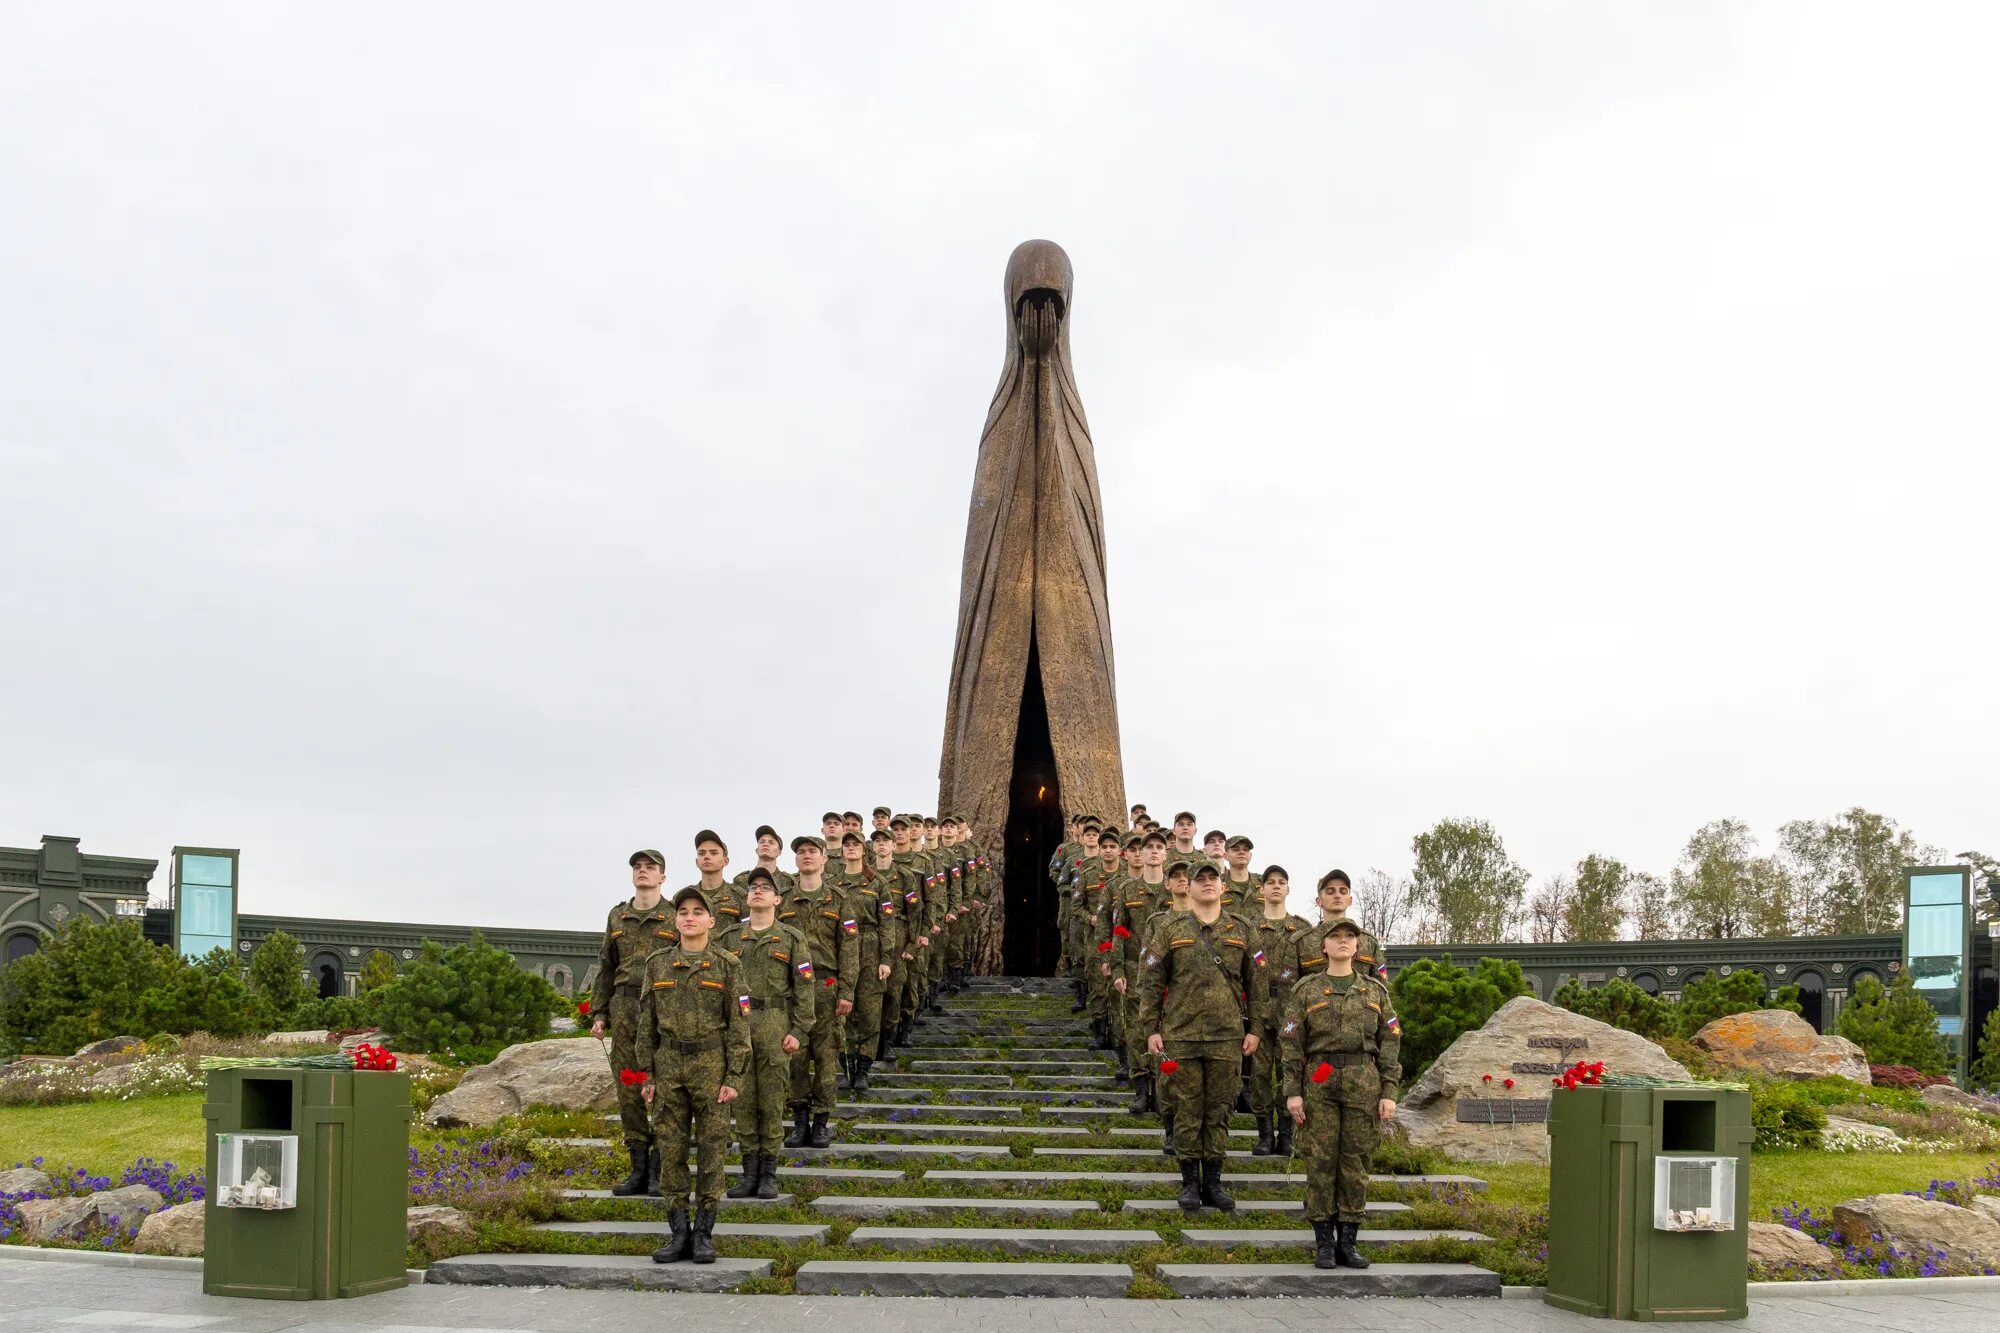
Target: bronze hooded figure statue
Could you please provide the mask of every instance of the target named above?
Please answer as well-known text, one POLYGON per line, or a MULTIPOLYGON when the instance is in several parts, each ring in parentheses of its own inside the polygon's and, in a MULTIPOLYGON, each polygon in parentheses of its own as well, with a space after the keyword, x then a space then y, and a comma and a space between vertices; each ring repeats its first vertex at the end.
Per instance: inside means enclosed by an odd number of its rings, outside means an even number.
MULTIPOLYGON (((1122 821, 1124 802, 1101 498, 1091 438, 1071 362, 1069 331, 1073 280, 1069 258, 1054 242, 1033 239, 1012 252, 1005 276, 1007 335, 1005 362, 980 441, 967 530, 959 611, 940 775, 940 809, 968 816, 1004 871, 1009 922, 1005 955, 1009 971, 1047 971, 1053 962, 1054 902, 1046 861, 1062 837, 1062 811, 1082 811, 1122 821)), ((981 961, 996 962, 989 939, 981 961)))

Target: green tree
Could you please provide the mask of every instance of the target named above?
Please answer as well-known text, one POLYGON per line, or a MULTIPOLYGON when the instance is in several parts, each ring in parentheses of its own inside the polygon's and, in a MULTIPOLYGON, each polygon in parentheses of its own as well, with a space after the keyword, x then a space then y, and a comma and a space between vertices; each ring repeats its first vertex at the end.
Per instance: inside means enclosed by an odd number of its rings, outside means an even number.
POLYGON ((172 952, 144 940, 137 921, 121 920, 99 924, 78 916, 52 936, 39 951, 9 964, 0 973, 0 1041, 13 1052, 66 1055, 91 1042, 119 1035, 144 1036, 157 1029, 145 1026, 141 999, 186 965, 172 952))
POLYGON ((1601 987, 1590 987, 1573 978, 1564 982, 1550 998, 1551 1003, 1590 1018, 1653 1039, 1680 1034, 1680 1025, 1675 1005, 1645 991, 1627 979, 1613 978, 1601 987))
POLYGON ((301 943, 284 931, 275 931, 253 949, 248 966, 248 985, 258 1010, 257 1021, 275 1028, 288 1024, 308 1000, 317 997, 308 989, 304 979, 305 955, 301 943))
POLYGON ((1769 1008, 1801 1012, 1797 986, 1786 986, 1774 992, 1768 990, 1764 976, 1754 969, 1741 969, 1726 977, 1713 972, 1705 974, 1683 988, 1675 1011, 1681 1035, 1691 1036, 1706 1024, 1727 1015, 1769 1008))
POLYGON ((1970 1068, 1968 1081, 1973 1086, 1991 1091, 2000 1091, 2000 1010, 1988 1015, 1977 1046, 1977 1058, 1970 1068))
POLYGON ((1564 906, 1563 937, 1569 941, 1588 942, 1619 939, 1626 918, 1626 899, 1632 877, 1627 867, 1616 858, 1590 853, 1577 863, 1571 883, 1571 889, 1564 906))
POLYGON ((1938 1030, 1936 1010, 1918 993, 1907 974, 1899 974, 1887 989, 1872 975, 1863 975, 1856 984, 1848 1003, 1843 1007, 1837 1025, 1838 1033, 1862 1046, 1871 1064, 1904 1065, 1928 1074, 1946 1074, 1949 1060, 1947 1048, 1938 1030))
POLYGON ((1672 890, 1681 929, 1689 934, 1706 938, 1730 938, 1744 933, 1750 913, 1752 847, 1754 840, 1746 822, 1726 818, 1704 826, 1691 837, 1672 876, 1672 890))
POLYGON ((1412 881, 1420 902, 1437 919, 1443 942, 1488 942, 1501 940, 1518 911, 1529 872, 1508 857, 1501 839, 1488 822, 1471 819, 1446 819, 1412 840, 1415 859, 1412 881))
POLYGON ((1480 1028, 1506 1001, 1530 991, 1518 963, 1482 957, 1471 972, 1454 965, 1449 955, 1420 959, 1394 974, 1390 987, 1403 1036, 1401 1058, 1407 1081, 1416 1078, 1462 1033, 1480 1028))
POLYGON ((397 965, 394 956, 387 951, 379 948, 371 951, 364 960, 358 979, 358 993, 366 994, 395 981, 397 974, 397 965))
POLYGON ((141 997, 141 1025, 147 1034, 205 1031, 218 1036, 238 1036, 260 1029, 269 1030, 259 1003, 252 995, 230 950, 218 946, 203 958, 190 963, 176 958, 168 976, 141 997))
POLYGON ((1575 893, 1574 883, 1569 876, 1560 873, 1546 878, 1528 896, 1525 907, 1526 939, 1533 943, 1555 943, 1564 939, 1567 920, 1575 893))
POLYGON ((1906 866, 1939 862, 1943 853, 1922 845, 1893 819, 1856 806, 1826 821, 1793 820, 1780 828, 1779 841, 1804 901, 1813 905, 1806 928, 1818 934, 1843 935, 1892 932, 1900 928, 1903 904, 1902 871, 1906 866))
POLYGON ((1648 872, 1633 872, 1627 882, 1626 892, 1628 907, 1627 915, 1632 924, 1636 938, 1643 940, 1675 938, 1675 911, 1669 886, 1657 876, 1648 872))
POLYGON ((372 995, 377 1021, 402 1049, 421 1052, 448 1052, 462 1048, 509 1044, 548 1035, 550 1017, 569 1008, 547 980, 520 967, 506 951, 488 945, 476 930, 467 942, 447 950, 427 940, 421 953, 397 978, 372 995))

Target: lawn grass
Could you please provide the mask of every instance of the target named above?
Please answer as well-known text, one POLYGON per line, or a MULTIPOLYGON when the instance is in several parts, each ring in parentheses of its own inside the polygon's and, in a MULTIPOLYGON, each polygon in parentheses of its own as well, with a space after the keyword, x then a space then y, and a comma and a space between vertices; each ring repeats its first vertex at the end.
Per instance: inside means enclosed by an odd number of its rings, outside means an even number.
POLYGON ((201 1111, 204 1093, 195 1092, 171 1096, 47 1106, 0 1106, 0 1169, 41 1156, 49 1163, 85 1167, 96 1174, 114 1174, 143 1155, 187 1167, 201 1164, 205 1156, 205 1125, 201 1111))

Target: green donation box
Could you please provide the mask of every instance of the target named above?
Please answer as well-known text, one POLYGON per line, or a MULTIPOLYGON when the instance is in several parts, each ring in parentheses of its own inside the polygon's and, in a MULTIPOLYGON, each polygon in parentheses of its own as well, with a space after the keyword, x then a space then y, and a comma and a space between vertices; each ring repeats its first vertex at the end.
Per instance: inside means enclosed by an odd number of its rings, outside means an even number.
POLYGON ((406 1285, 406 1224, 410 1087, 407 1074, 312 1068, 231 1068, 210 1072, 204 1109, 207 1126, 207 1195, 203 1291, 215 1295, 301 1300, 359 1296, 406 1285))
POLYGON ((1586 1315, 1633 1320, 1741 1319, 1747 1315, 1749 1156, 1754 1135, 1748 1092, 1722 1088, 1614 1086, 1558 1090, 1553 1094, 1549 1122, 1551 1156, 1547 1303, 1586 1315))

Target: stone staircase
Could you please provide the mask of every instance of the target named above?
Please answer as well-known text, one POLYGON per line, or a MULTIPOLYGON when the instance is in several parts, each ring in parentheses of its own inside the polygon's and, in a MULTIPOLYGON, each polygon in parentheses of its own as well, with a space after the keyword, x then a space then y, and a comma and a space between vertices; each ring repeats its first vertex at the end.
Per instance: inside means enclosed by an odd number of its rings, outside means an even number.
MULTIPOLYGON (((1312 1236, 1302 1214, 1302 1164, 1249 1153, 1254 1131, 1236 1127, 1225 1181, 1237 1198, 1236 1212, 1184 1215, 1173 1200, 1180 1183, 1155 1124, 1128 1116, 1111 1054, 1091 1049, 1061 979, 980 978, 915 1027, 910 1045, 875 1067, 870 1090, 839 1104, 840 1137, 832 1148, 784 1150, 778 1176, 786 1191, 774 1200, 725 1200, 715 1232, 717 1263, 654 1265, 647 1256, 666 1233, 664 1200, 614 1197, 601 1188, 564 1191, 562 1219, 535 1227, 547 1251, 473 1255, 439 1261, 427 1271, 430 1282, 716 1292, 792 1290, 802 1294, 962 1296, 1499 1296, 1498 1276, 1471 1264, 1375 1262, 1368 1270, 1318 1270, 1310 1264, 1312 1236), (571 1253, 580 1242, 622 1253, 571 1253)), ((1362 1243, 1374 1247, 1420 1241, 1484 1241, 1477 1232, 1412 1228, 1392 1193, 1427 1187, 1485 1188, 1473 1176, 1377 1176, 1362 1243)), ((541 1140, 547 1150, 601 1163, 617 1154, 611 1138, 541 1140)))

